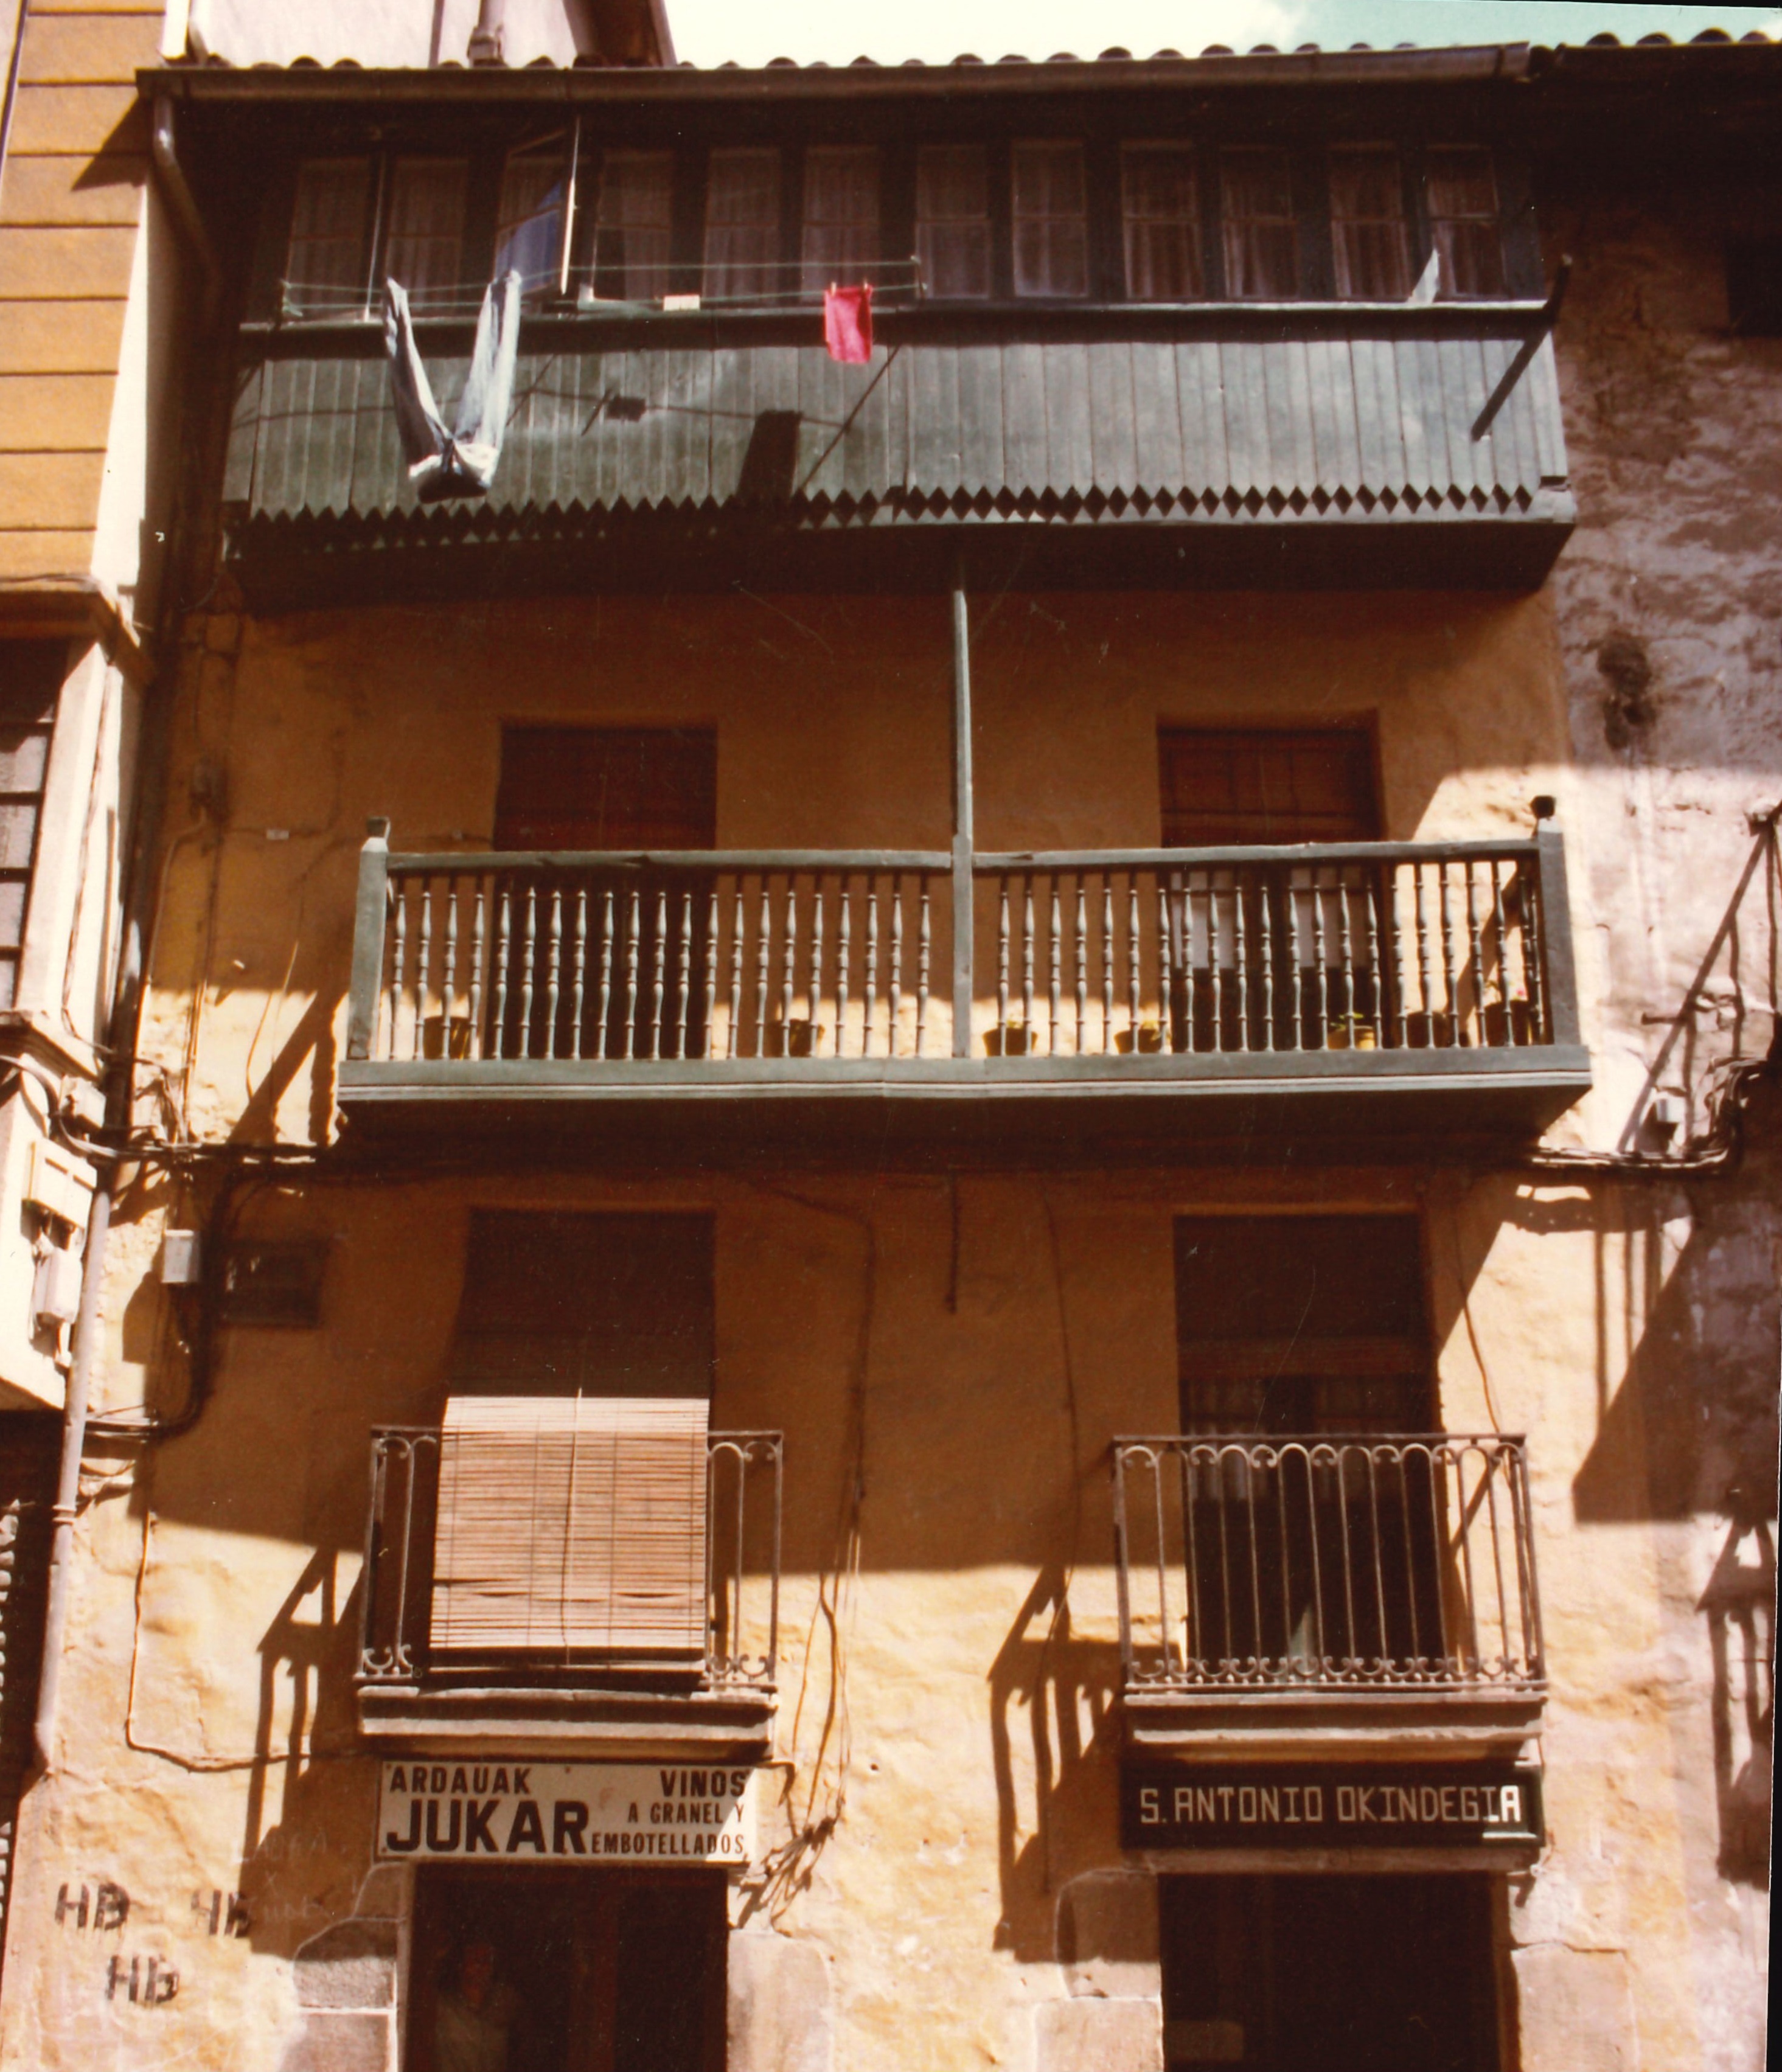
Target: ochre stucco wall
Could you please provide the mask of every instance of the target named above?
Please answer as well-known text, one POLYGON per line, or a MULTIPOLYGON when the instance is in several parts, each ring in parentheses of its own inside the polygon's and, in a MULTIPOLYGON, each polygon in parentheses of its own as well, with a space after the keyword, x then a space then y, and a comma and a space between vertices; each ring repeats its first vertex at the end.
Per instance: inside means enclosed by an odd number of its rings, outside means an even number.
MULTIPOLYGON (((788 1507, 778 1759, 790 1766, 785 1876, 733 1903, 734 2070, 1155 2063, 1157 1970, 1144 1885, 1123 1877, 1114 1822, 1118 1681, 1106 1448, 1113 1434, 1175 1426, 1171 1215, 1194 1208, 1338 1207, 1422 1215, 1447 1425, 1529 1433, 1550 1667, 1547 1857, 1500 1906, 1506 2065, 1575 2072, 1578 2008, 1599 2063, 1745 2068, 1763 2001, 1755 1897, 1716 1873, 1725 1819, 1700 1560, 1725 1535, 1694 1522, 1695 1482, 1750 1442, 1749 1419, 1702 1438, 1689 1389, 1708 1318, 1745 1303, 1728 1371, 1772 1325, 1759 1269, 1774 1214, 1695 1189, 1447 1170, 816 1174, 788 1158, 772 1172, 628 1182, 588 1162, 557 1177, 247 1188, 239 1229, 329 1241, 323 1328, 224 1334, 211 1401, 193 1433, 146 1454, 94 1453, 63 1698, 60 1769, 28 1801, 0 2064, 314 2067, 386 2062, 407 1904, 401 1874, 371 1870, 373 1764, 353 1742, 350 1689, 369 1425, 434 1415, 472 1205, 712 1207, 718 1227, 717 1423, 786 1430, 788 1507), (178 1995, 152 2009, 105 1989, 112 1957, 176 1966, 178 1995), (108 1880, 131 1894, 123 1926, 80 1929, 56 1896, 108 1880), (244 1895, 245 1934, 209 1933, 212 1893, 244 1895)), ((368 814, 390 816, 397 847, 477 847, 488 838, 502 719, 716 725, 721 844, 940 845, 948 837, 949 653, 938 601, 791 598, 557 602, 195 622, 185 657, 145 1050, 193 1133, 307 1138, 329 1126, 359 844, 368 814)), ((1560 654, 1548 598, 1008 597, 974 603, 978 839, 985 846, 1154 842, 1158 722, 1368 719, 1377 726, 1388 832, 1398 837, 1522 830, 1537 791, 1574 811, 1560 654)), ((161 1229, 203 1218, 209 1187, 138 1176, 124 1197, 108 1285, 101 1408, 179 1402, 186 1360, 152 1267, 161 1229)), ((1613 861, 1573 855, 1613 909, 1613 861)), ((1603 1042, 1601 989, 1586 988, 1586 1031, 1603 1042)))

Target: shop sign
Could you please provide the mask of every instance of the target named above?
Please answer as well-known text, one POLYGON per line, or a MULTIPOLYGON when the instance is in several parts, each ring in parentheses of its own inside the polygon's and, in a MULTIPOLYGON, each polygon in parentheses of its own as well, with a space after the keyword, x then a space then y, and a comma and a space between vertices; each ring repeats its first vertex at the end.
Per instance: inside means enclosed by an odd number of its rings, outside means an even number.
POLYGON ((1135 1762, 1122 1768, 1121 1838, 1124 1848, 1138 1850, 1511 1848, 1524 1852, 1543 1840, 1540 1772, 1533 1767, 1507 1764, 1331 1763, 1309 1766, 1135 1762))
POLYGON ((568 1865, 578 1863, 662 1868, 743 1867, 755 1855, 757 1770, 750 1766, 539 1763, 528 1761, 434 1762, 385 1762, 381 1769, 376 1852, 381 1859, 568 1865))

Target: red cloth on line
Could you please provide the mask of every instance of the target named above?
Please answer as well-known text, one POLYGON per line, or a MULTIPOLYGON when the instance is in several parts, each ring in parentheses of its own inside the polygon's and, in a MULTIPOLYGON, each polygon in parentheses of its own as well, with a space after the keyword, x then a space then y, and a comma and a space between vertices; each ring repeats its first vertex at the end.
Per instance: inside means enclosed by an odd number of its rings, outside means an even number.
POLYGON ((825 291, 824 309, 825 346, 831 357, 842 363, 864 364, 870 360, 873 347, 871 302, 873 291, 870 284, 852 287, 832 286, 825 291))

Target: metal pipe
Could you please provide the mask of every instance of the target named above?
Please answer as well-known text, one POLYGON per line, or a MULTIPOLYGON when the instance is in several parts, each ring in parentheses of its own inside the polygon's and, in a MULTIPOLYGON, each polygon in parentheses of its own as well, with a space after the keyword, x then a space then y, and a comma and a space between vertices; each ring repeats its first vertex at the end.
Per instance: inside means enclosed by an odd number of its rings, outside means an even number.
POLYGON ((109 1166, 101 1175, 89 1216, 84 1259, 81 1301, 76 1327, 73 1359, 68 1386, 57 1487, 51 1512, 53 1527, 42 1663, 34 1736, 37 1760, 45 1772, 49 1771, 58 1695, 81 1463, 84 1453, 92 1374, 100 1334, 99 1311, 116 1169, 109 1166))
POLYGON ((199 266, 203 282, 200 328, 207 331, 216 317, 221 299, 223 278, 222 267, 177 156, 173 101, 163 94, 155 101, 151 134, 152 158, 167 197, 199 266))
POLYGON ((503 51, 505 0, 479 0, 478 19, 467 43, 467 56, 471 66, 500 66, 504 64, 503 51))

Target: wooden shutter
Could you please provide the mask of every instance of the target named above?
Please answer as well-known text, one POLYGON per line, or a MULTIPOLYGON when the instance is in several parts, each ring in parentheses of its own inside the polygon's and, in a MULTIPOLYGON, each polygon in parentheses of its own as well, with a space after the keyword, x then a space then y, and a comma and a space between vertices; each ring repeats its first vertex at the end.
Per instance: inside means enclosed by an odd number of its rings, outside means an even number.
POLYGON ((706 1652, 706 1403, 702 1399, 655 1397, 562 1398, 458 1396, 449 1398, 442 1429, 430 1634, 436 1652, 531 1650, 698 1661, 706 1652))

